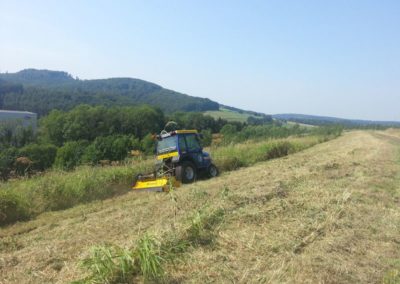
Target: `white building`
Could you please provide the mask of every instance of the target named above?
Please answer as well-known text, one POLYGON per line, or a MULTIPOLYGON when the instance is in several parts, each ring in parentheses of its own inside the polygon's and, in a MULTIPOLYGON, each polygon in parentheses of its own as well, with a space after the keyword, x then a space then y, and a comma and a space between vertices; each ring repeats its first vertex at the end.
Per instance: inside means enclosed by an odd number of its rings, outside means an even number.
POLYGON ((23 111, 0 110, 0 125, 3 123, 15 123, 16 127, 18 125, 22 125, 25 127, 31 127, 34 132, 36 132, 37 124, 37 114, 35 113, 23 111))

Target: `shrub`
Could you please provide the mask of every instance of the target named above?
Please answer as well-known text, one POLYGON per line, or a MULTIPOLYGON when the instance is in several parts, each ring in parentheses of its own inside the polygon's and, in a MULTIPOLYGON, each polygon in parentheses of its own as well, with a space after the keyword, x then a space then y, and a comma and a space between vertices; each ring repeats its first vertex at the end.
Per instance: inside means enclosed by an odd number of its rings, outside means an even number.
POLYGON ((52 166, 54 162, 56 155, 57 151, 57 147, 53 145, 49 144, 30 144, 25 146, 18 151, 18 156, 22 157, 21 156, 29 158, 32 162, 32 169, 42 171, 52 166))
POLYGON ((212 141, 212 134, 211 130, 208 129, 206 130, 201 131, 202 139, 201 138, 201 143, 203 147, 207 147, 211 145, 212 141))
POLYGON ((268 152, 266 154, 266 159, 272 159, 281 157, 286 156, 289 154, 292 147, 291 143, 287 141, 281 141, 272 145, 268 152))
POLYGON ((30 215, 29 210, 30 206, 26 200, 24 200, 22 196, 14 192, 7 190, 0 190, 0 225, 10 224, 14 222, 28 219, 30 215))
POLYGON ((16 155, 16 149, 14 148, 8 148, 10 149, 3 150, 0 154, 0 179, 4 181, 8 180, 11 171, 14 164, 15 159, 16 155))
POLYGON ((131 150, 139 148, 139 140, 132 136, 124 135, 113 135, 109 136, 97 137, 92 144, 87 147, 82 157, 82 161, 86 163, 97 164, 100 160, 119 161, 125 159, 128 155, 131 150))
POLYGON ((62 169, 70 170, 80 164, 82 156, 83 155, 88 144, 88 142, 83 140, 79 141, 75 141, 67 142, 61 147, 57 150, 57 154, 55 160, 55 166, 62 169))
POLYGON ((147 134, 142 140, 141 143, 141 147, 143 151, 144 152, 148 155, 150 155, 154 154, 155 149, 155 145, 156 141, 155 140, 151 134, 147 134))

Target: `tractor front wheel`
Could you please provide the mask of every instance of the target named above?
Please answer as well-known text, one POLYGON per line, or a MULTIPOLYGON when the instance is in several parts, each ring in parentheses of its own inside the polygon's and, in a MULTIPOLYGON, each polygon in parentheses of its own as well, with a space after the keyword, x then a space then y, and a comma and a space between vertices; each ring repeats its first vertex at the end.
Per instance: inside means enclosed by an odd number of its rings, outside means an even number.
POLYGON ((197 171, 195 166, 193 163, 186 161, 184 162, 182 162, 181 165, 176 168, 176 178, 184 183, 190 183, 194 182, 197 176, 197 171))
POLYGON ((218 176, 219 172, 217 167, 213 164, 209 164, 211 165, 207 168, 207 174, 209 178, 212 178, 218 176))

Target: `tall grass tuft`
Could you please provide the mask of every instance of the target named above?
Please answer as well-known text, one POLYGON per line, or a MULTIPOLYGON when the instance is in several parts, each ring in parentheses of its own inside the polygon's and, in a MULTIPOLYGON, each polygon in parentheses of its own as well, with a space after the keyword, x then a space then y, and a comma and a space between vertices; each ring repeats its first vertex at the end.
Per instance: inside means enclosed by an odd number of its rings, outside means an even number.
POLYGON ((157 243, 156 239, 150 235, 146 234, 138 242, 135 252, 139 261, 139 266, 141 274, 147 279, 152 279, 154 280, 161 279, 164 273, 162 266, 162 261, 160 247, 157 243))
POLYGON ((138 241, 134 249, 127 249, 114 245, 95 246, 91 248, 89 256, 81 262, 81 267, 89 272, 89 276, 74 283, 87 283, 96 284, 105 283, 109 284, 120 283, 130 283, 134 282, 135 278, 140 275, 144 277, 144 279, 149 280, 158 281, 162 279, 164 272, 162 265, 163 260, 161 256, 160 246, 154 237, 146 234, 138 241))
POLYGON ((114 245, 107 245, 105 246, 96 246, 91 248, 90 256, 81 262, 81 266, 90 272, 90 274, 87 278, 75 283, 91 283, 96 284, 105 283, 109 284, 114 283, 130 283, 136 273, 136 265, 134 255, 131 251, 114 245))

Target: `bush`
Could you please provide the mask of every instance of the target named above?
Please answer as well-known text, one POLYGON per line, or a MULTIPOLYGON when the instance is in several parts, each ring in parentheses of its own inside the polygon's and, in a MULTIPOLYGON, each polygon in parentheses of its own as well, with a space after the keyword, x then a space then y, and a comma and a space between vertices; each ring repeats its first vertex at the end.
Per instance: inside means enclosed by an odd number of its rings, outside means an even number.
POLYGON ((22 198, 23 197, 14 192, 6 190, 0 190, 0 225, 10 224, 14 222, 28 219, 30 215, 29 210, 30 207, 27 201, 22 198))
POLYGON ((292 146, 290 142, 286 141, 281 141, 277 143, 272 145, 268 152, 266 154, 266 158, 267 160, 281 157, 286 156, 290 153, 292 146))
POLYGON ((75 141, 67 142, 61 147, 57 150, 57 154, 55 160, 55 166, 62 169, 70 170, 80 164, 82 155, 83 155, 88 144, 88 142, 83 140, 79 141, 75 141))
POLYGON ((156 143, 155 139, 154 139, 152 134, 148 134, 142 139, 141 143, 141 147, 143 151, 144 152, 148 155, 153 155, 155 151, 155 143, 156 143))
POLYGON ((91 144, 86 148, 82 157, 82 162, 86 163, 95 164, 99 163, 100 160, 119 161, 125 159, 128 155, 131 150, 139 148, 140 144, 138 139, 134 138, 133 136, 123 135, 115 135, 109 136, 97 137, 92 144, 91 144))
POLYGON ((8 148, 10 149, 3 150, 0 154, 0 179, 4 181, 8 180, 11 171, 17 154, 16 153, 16 149, 14 148, 8 148))
POLYGON ((53 165, 57 152, 57 147, 53 145, 49 144, 30 144, 18 150, 18 156, 23 157, 27 157, 33 162, 32 167, 33 170, 43 171, 44 170, 51 167, 53 165))
POLYGON ((203 147, 207 147, 211 145, 212 141, 212 134, 211 130, 208 129, 206 130, 201 131, 202 136, 201 143, 203 147))

